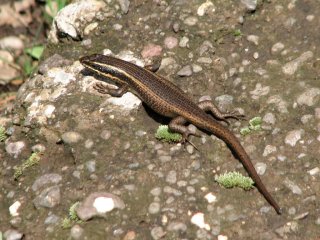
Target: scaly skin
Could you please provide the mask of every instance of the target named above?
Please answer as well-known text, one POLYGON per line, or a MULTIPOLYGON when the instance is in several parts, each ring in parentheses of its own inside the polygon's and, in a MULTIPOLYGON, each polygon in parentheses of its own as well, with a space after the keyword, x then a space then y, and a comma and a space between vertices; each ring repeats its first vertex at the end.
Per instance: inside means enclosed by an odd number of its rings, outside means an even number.
MULTIPOLYGON (((147 105, 160 114, 169 117, 173 118, 169 125, 170 130, 181 133, 185 139, 191 134, 183 124, 187 122, 191 123, 199 128, 210 132, 224 141, 237 156, 243 165, 261 193, 278 214, 282 214, 280 208, 276 202, 267 190, 256 171, 249 157, 237 138, 225 127, 215 120, 202 109, 200 104, 196 104, 179 88, 168 80, 134 64, 109 56, 95 54, 80 58, 80 61, 85 67, 91 71, 118 83, 120 89, 116 90, 105 89, 104 85, 98 84, 97 91, 104 93, 108 93, 114 96, 121 96, 129 89, 138 95, 147 105)), ((211 106, 213 115, 224 121, 228 117, 238 118, 234 115, 222 114, 214 106, 211 106)))

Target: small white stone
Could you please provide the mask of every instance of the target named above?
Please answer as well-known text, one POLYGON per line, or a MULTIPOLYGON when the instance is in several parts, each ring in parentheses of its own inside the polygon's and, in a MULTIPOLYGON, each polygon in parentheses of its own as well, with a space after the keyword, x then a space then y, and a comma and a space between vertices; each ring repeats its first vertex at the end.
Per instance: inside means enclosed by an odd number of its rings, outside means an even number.
POLYGON ((256 45, 260 44, 259 43, 259 37, 255 35, 248 35, 247 38, 248 41, 254 43, 256 45))
POLYGON ((114 201, 112 198, 103 197, 99 197, 95 199, 93 203, 94 208, 96 209, 98 213, 104 213, 109 212, 113 210, 115 206, 114 201))
POLYGON ((301 129, 299 130, 293 130, 288 133, 285 138, 285 143, 293 147, 294 146, 295 146, 297 142, 301 139, 302 135, 304 132, 305 131, 301 129))
POLYGON ((271 49, 271 52, 274 54, 278 52, 279 52, 285 48, 283 47, 285 47, 283 43, 279 42, 278 42, 274 44, 271 49))
POLYGON ((214 195, 212 194, 214 193, 209 192, 211 193, 206 194, 205 197, 208 202, 208 203, 212 203, 217 201, 217 197, 214 195))
POLYGON ((192 16, 188 17, 184 20, 184 22, 185 24, 189 26, 193 26, 197 24, 198 20, 196 17, 192 16))
POLYGON ((9 208, 10 215, 14 217, 18 216, 19 215, 18 210, 19 209, 21 205, 20 201, 16 201, 16 202, 12 204, 9 208))
POLYGON ((207 0, 207 1, 200 5, 197 11, 198 16, 204 16, 205 14, 206 13, 210 11, 210 9, 213 13, 215 11, 214 6, 212 2, 207 0))
POLYGON ((277 151, 277 147, 276 146, 268 145, 267 145, 264 150, 263 155, 265 157, 274 152, 277 151))
POLYGON ((218 235, 218 240, 228 240, 228 237, 223 235, 218 235))
POLYGON ((320 88, 310 88, 305 91, 300 95, 299 95, 297 99, 297 103, 300 105, 306 105, 310 107, 316 104, 320 97, 320 88))
POLYGON ((306 20, 310 22, 314 20, 315 16, 313 15, 308 15, 307 17, 306 15, 306 20))
POLYGON ((194 214, 191 219, 191 223, 192 223, 199 227, 199 228, 203 228, 209 231, 211 229, 209 224, 205 223, 204 218, 204 214, 199 212, 199 213, 194 214))
POLYGON ((287 75, 293 75, 302 64, 308 60, 314 56, 312 55, 314 55, 312 51, 309 51, 302 53, 299 57, 285 64, 282 68, 282 72, 287 75))
POLYGON ((184 47, 188 47, 189 38, 185 36, 184 36, 180 39, 179 43, 179 47, 186 48, 184 47))
POLYGON ((263 175, 265 173, 267 166, 265 163, 259 162, 255 164, 255 168, 258 174, 259 175, 263 175))
POLYGON ((312 176, 319 174, 320 170, 320 168, 318 167, 316 167, 312 169, 307 172, 312 176))

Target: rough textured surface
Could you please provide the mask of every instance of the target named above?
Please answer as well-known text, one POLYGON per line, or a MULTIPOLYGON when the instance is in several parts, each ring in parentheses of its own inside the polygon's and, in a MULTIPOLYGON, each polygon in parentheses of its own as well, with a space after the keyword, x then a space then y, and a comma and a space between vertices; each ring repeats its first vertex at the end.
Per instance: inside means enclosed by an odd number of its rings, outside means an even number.
MULTIPOLYGON (((320 68, 319 59, 320 34, 318 30, 320 6, 317 1, 211 1, 150 1, 132 1, 110 2, 104 10, 93 16, 85 16, 73 26, 82 40, 61 39, 59 45, 50 43, 44 56, 61 55, 47 62, 40 73, 24 84, 20 90, 14 111, 0 116, 0 124, 5 124, 9 138, 0 144, 0 201, 0 213, 1 231, 12 236, 16 234, 27 239, 66 239, 70 237, 90 239, 149 239, 316 239, 320 237, 319 183, 319 151, 320 132, 319 87, 320 68), (169 78, 196 100, 203 94, 219 100, 219 104, 229 110, 237 108, 249 117, 261 116, 263 120, 262 130, 240 138, 254 163, 263 166, 263 180, 285 211, 282 216, 277 216, 256 190, 245 192, 238 189, 222 189, 214 181, 215 174, 236 170, 246 174, 224 143, 204 133, 202 137, 191 139, 201 152, 185 148, 178 144, 172 145, 156 141, 154 134, 159 124, 169 122, 143 106, 123 110, 122 105, 115 105, 106 97, 101 97, 91 88, 95 78, 84 74, 78 60, 80 56, 96 53, 105 53, 111 50, 115 55, 123 51, 128 58, 144 56, 147 64, 160 58, 159 74, 169 78), (68 216, 70 206, 88 197, 93 192, 109 192, 121 198, 127 207, 107 212, 104 218, 95 218, 85 223, 72 222, 73 229, 61 229, 62 220, 68 216), (13 181, 14 167, 22 164, 39 145, 43 151, 39 164, 27 169, 17 181, 13 181), (10 216, 8 208, 18 200, 21 204, 17 216, 10 216), (193 67, 184 78, 176 74, 186 65, 193 67), (191 224, 192 216, 203 216, 203 224, 191 224), (11 145, 18 142, 24 143, 21 151, 13 151, 11 145), (38 191, 33 191, 32 186, 37 180, 42 182, 38 191), (58 175, 58 180, 43 177, 53 173, 58 175), (86 26, 91 30, 84 34, 86 26)), ((230 129, 236 133, 249 122, 232 122, 230 129)))

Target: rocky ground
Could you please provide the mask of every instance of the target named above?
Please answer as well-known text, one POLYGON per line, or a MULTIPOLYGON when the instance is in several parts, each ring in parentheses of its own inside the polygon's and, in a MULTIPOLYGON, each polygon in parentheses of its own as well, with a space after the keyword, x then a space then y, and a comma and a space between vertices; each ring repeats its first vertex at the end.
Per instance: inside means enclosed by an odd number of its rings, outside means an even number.
POLYGON ((320 209, 319 204, 320 168, 320 64, 319 1, 304 0, 264 1, 215 1, 181 0, 174 1, 110 0, 106 1, 80 1, 66 7, 56 17, 39 71, 19 89, 15 105, 2 111, 0 121, 4 129, 0 129, 0 239, 168 239, 320 239, 320 209), (249 125, 248 121, 232 121, 229 127, 245 147, 263 181, 284 211, 278 216, 257 190, 227 189, 220 187, 215 181, 215 175, 235 170, 247 175, 241 164, 222 141, 202 131, 202 137, 190 139, 200 151, 189 145, 163 143, 154 137, 159 124, 168 124, 169 120, 156 114, 130 93, 120 100, 99 94, 92 87, 97 80, 84 72, 78 58, 92 53, 109 53, 140 65, 160 63, 158 74, 171 80, 197 101, 202 96, 213 99, 224 111, 236 110, 249 118, 262 117, 262 129, 244 136, 240 134, 240 129, 249 125))

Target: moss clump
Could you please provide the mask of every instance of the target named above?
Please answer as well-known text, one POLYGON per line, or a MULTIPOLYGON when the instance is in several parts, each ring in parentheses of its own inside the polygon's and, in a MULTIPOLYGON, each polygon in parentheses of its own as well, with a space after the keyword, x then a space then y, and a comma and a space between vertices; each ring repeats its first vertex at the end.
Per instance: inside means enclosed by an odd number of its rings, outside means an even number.
POLYGON ((74 223, 82 223, 83 221, 78 217, 76 213, 76 209, 79 203, 80 202, 77 202, 73 204, 69 209, 68 217, 64 218, 61 225, 62 228, 65 229, 71 228, 74 223))
POLYGON ((249 122, 249 126, 245 127, 240 130, 240 133, 243 135, 247 135, 254 131, 258 131, 262 129, 261 128, 262 121, 261 117, 256 117, 252 118, 249 122))
POLYGON ((40 160, 40 153, 32 153, 30 157, 20 165, 21 166, 16 167, 14 174, 14 179, 16 180, 22 175, 25 170, 33 166, 38 164, 40 160))
POLYGON ((160 125, 157 130, 155 137, 160 140, 166 142, 180 142, 182 139, 182 135, 178 133, 173 133, 169 131, 168 125, 160 125))
POLYGON ((254 181, 249 177, 246 177, 241 174, 242 173, 236 172, 229 172, 220 175, 216 177, 215 181, 216 181, 222 186, 226 188, 240 187, 241 188, 245 190, 249 190, 253 188, 254 181))

